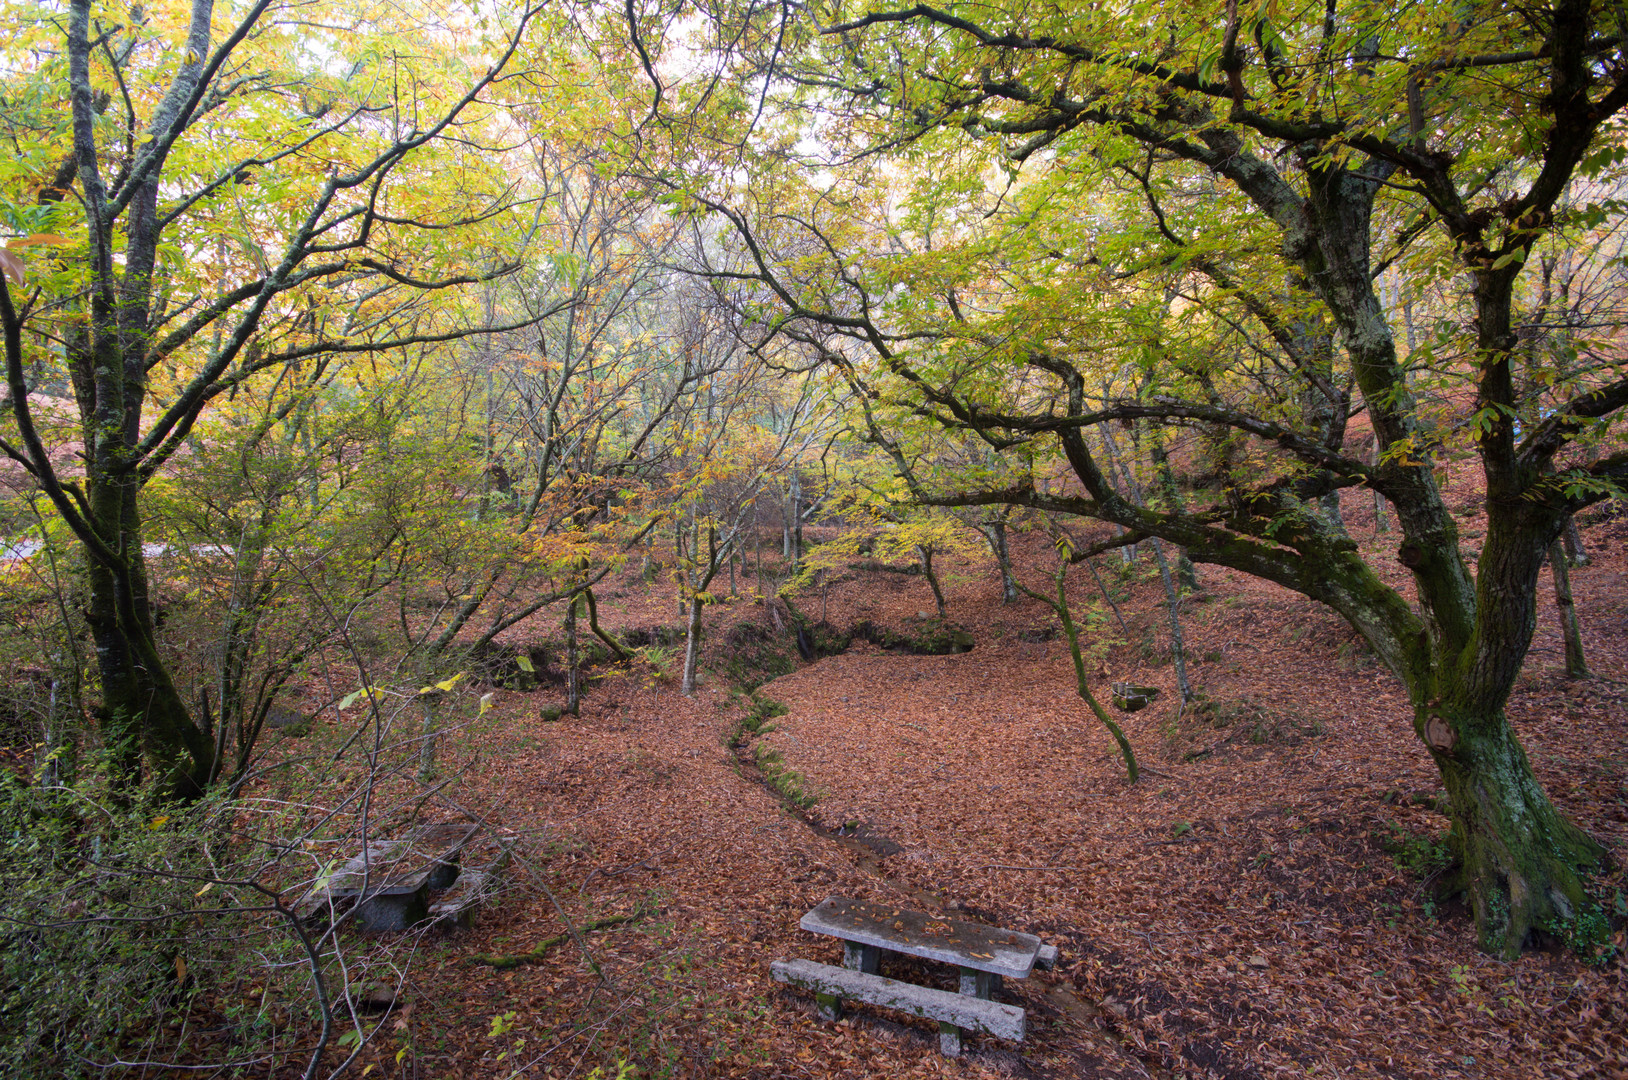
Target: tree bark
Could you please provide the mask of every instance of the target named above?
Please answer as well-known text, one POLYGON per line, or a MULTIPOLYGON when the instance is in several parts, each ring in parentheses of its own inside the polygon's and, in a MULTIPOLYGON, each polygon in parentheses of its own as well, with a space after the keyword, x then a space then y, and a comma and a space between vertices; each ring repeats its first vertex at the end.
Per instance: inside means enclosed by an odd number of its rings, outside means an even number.
POLYGON ((1139 778, 1139 766, 1132 746, 1125 733, 1091 691, 1079 640, 1078 629, 1072 618, 1066 594, 1066 575, 1069 564, 1065 559, 1054 576, 1056 595, 1055 599, 1019 585, 1023 592, 1047 604, 1058 617, 1062 625, 1076 676, 1076 691, 1102 725, 1108 730, 1120 751, 1126 766, 1128 782, 1135 785, 1139 778))
POLYGON ((686 625, 686 643, 681 692, 686 696, 693 696, 696 689, 700 641, 702 630, 702 614, 703 604, 699 596, 693 596, 689 602, 689 610, 686 625))

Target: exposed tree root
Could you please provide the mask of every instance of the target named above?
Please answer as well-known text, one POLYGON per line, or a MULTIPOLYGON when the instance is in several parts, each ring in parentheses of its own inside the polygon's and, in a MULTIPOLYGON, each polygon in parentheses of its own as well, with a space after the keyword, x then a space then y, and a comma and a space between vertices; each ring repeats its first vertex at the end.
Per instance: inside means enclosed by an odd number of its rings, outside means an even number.
MULTIPOLYGON (((546 939, 525 952, 514 954, 475 954, 466 958, 466 963, 489 965, 499 970, 510 970, 530 963, 542 961, 551 948, 570 939, 572 935, 569 931, 546 939)), ((648 912, 641 910, 635 912, 602 918, 576 928, 580 934, 631 922, 644 917, 648 912)))

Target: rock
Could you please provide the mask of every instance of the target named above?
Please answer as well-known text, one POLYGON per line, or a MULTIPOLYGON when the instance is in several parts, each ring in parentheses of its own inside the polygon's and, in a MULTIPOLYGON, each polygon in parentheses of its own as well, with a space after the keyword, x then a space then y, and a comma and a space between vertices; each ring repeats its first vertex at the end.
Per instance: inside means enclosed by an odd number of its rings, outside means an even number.
POLYGON ((1123 711, 1132 712, 1139 711, 1156 699, 1160 692, 1160 688, 1120 682, 1111 685, 1114 706, 1123 711))

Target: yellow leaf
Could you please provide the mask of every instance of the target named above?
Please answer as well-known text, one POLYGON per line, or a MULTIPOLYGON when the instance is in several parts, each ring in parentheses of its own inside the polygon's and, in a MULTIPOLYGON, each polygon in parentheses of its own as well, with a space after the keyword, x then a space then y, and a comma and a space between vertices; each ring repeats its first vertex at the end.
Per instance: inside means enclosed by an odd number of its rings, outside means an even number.
POLYGON ((535 673, 535 668, 530 658, 523 653, 516 656, 517 665, 524 671, 528 673, 535 673))
POLYGON ((38 245, 63 246, 71 245, 73 241, 55 233, 41 233, 15 239, 11 241, 6 245, 8 249, 15 250, 38 245))
POLYGON ((169 819, 169 815, 163 815, 153 818, 148 827, 155 830, 163 826, 169 819))
POLYGON ((210 891, 214 887, 214 883, 212 882, 206 884, 199 890, 195 893, 195 897, 201 897, 210 891))

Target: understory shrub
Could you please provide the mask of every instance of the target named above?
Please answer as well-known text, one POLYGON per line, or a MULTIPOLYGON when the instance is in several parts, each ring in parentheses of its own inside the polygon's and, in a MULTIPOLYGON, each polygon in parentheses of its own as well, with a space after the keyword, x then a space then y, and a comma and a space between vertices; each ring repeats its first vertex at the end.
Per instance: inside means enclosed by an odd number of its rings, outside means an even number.
POLYGON ((305 994, 299 943, 286 916, 276 914, 269 896, 248 884, 265 866, 245 866, 248 849, 229 835, 235 807, 221 799, 181 808, 141 794, 116 793, 92 778, 70 786, 32 785, 8 772, 0 781, 0 1075, 18 1078, 104 1076, 109 1065, 130 1061, 195 1063, 201 1054, 218 1061, 218 1049, 200 1041, 196 1012, 209 1012, 212 1027, 236 1044, 234 1057, 263 1059, 276 1040, 275 1028, 295 1018, 287 1006, 305 994), (253 984, 261 993, 252 1002, 241 989, 253 984))

